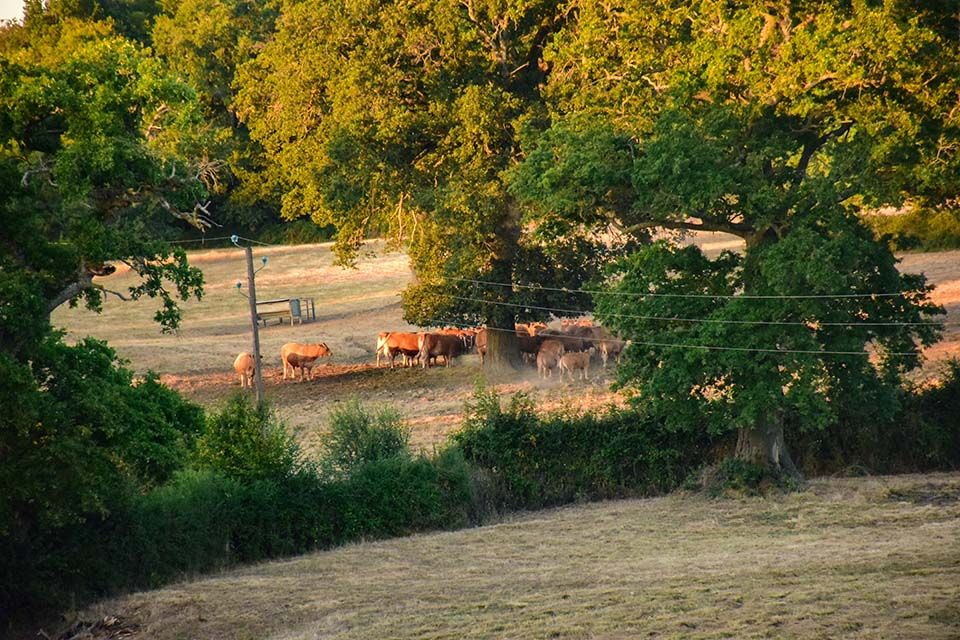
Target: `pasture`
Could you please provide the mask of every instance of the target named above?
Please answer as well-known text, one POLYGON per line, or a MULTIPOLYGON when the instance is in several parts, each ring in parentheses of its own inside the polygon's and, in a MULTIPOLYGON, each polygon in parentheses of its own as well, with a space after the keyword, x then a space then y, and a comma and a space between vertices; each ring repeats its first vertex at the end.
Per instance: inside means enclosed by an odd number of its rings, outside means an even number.
MULTIPOLYGON (((465 356, 448 368, 378 370, 375 366, 376 333, 386 330, 416 330, 403 321, 398 294, 413 277, 403 253, 384 252, 381 244, 374 241, 352 270, 334 266, 330 244, 255 248, 255 258, 268 257, 268 265, 256 275, 259 299, 307 296, 316 298, 317 321, 294 326, 272 322, 260 331, 267 395, 307 451, 314 450, 325 432, 328 412, 336 403, 354 397, 369 403, 394 405, 412 425, 412 445, 428 451, 442 442, 459 424, 461 407, 483 375, 477 355, 465 356), (280 347, 287 342, 326 342, 333 356, 319 360, 314 381, 303 383, 281 380, 280 347)), ((250 351, 249 302, 236 290, 235 282, 247 280, 242 249, 220 249, 190 252, 191 263, 205 271, 205 298, 184 303, 184 322, 176 335, 162 335, 153 320, 154 301, 124 302, 108 296, 101 315, 62 306, 54 315, 54 323, 67 329, 71 340, 87 335, 107 340, 136 372, 156 371, 164 382, 205 406, 214 406, 240 387, 231 365, 238 351, 250 351)), ((960 352, 960 251, 902 255, 904 271, 925 273, 936 288, 932 297, 947 308, 945 340, 931 349, 922 376, 935 376, 939 362, 960 352)), ((624 400, 607 388, 612 377, 594 366, 590 381, 539 380, 533 367, 492 384, 503 395, 525 390, 542 409, 589 408, 624 400)), ((720 234, 704 234, 694 239, 709 254, 738 249, 739 240, 720 234)), ((109 288, 121 291, 133 281, 132 275, 121 271, 101 281, 109 288)))
MULTIPOLYGON (((680 493, 660 498, 590 504, 514 516, 494 526, 353 545, 288 560, 247 567, 101 603, 79 614, 85 622, 115 616, 112 631, 152 638, 414 638, 749 637, 956 638, 960 630, 960 474, 933 475, 812 480, 805 492, 774 497, 715 500, 680 493)), ((462 406, 483 374, 475 354, 431 370, 375 368, 374 350, 378 331, 414 329, 403 322, 397 293, 412 279, 403 253, 365 255, 353 271, 335 267, 329 245, 258 248, 254 254, 270 258, 257 280, 260 298, 311 296, 317 299, 317 322, 293 326, 272 324, 261 331, 268 397, 307 451, 316 450, 326 432, 329 409, 348 398, 396 407, 412 425, 414 446, 431 451, 459 426, 462 406), (305 383, 282 381, 278 349, 287 341, 326 342, 334 354, 319 365, 317 378, 305 383)), ((109 298, 100 317, 82 310, 59 309, 54 319, 74 339, 86 335, 107 339, 136 371, 156 370, 165 382, 205 406, 215 406, 240 387, 231 365, 237 352, 249 349, 248 304, 234 286, 246 274, 241 250, 193 251, 190 261, 204 270, 207 282, 204 300, 185 303, 183 329, 176 335, 161 335, 152 321, 152 302, 125 303, 109 298)), ((960 348, 960 252, 903 255, 904 270, 925 272, 936 286, 935 299, 948 308, 946 339, 930 351, 921 377, 935 377, 938 364, 960 348)), ((542 381, 532 367, 494 385, 499 394, 527 391, 541 409, 588 408, 624 400, 608 389, 611 375, 594 375, 590 381, 542 381)), ((726 238, 699 238, 709 252, 737 247, 726 238)), ((104 284, 118 290, 133 279, 119 272, 104 284)))
POLYGON ((594 638, 680 637, 715 638, 956 638, 960 632, 960 473, 911 476, 813 480, 806 491, 775 498, 711 499, 680 494, 651 499, 605 502, 519 515, 493 526, 352 545, 288 560, 257 565, 100 603, 79 615, 86 621, 117 616, 114 628, 157 640, 266 638, 287 640, 311 638, 594 638))

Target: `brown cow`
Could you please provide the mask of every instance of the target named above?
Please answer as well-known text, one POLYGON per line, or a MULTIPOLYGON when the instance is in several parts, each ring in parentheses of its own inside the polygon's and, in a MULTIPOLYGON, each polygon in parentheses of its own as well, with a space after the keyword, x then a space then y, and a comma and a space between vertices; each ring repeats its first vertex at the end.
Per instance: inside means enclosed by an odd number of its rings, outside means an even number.
POLYGON ((467 350, 463 341, 459 336, 434 333, 418 333, 419 357, 422 368, 427 368, 435 357, 443 356, 445 360, 445 366, 449 366, 452 358, 460 356, 467 350))
POLYGON ((539 375, 545 378, 552 377, 552 370, 557 367, 565 350, 563 344, 557 340, 547 339, 541 344, 536 357, 536 362, 539 375))
POLYGON ((312 369, 314 361, 320 357, 329 356, 331 352, 325 343, 306 344, 296 343, 286 343, 281 349, 280 355, 283 368, 283 380, 287 379, 287 368, 290 367, 291 379, 295 376, 297 367, 300 369, 300 381, 304 381, 305 371, 309 372, 312 380, 312 369))
POLYGON ((431 333, 446 335, 453 335, 459 337, 464 344, 467 351, 474 346, 475 338, 477 331, 472 329, 465 329, 452 327, 442 328, 431 333))
POLYGON ((383 332, 378 335, 377 352, 377 364, 379 368, 381 355, 390 358, 390 367, 395 368, 395 359, 400 354, 403 366, 410 366, 419 353, 418 334, 406 332, 383 332))
POLYGON ((553 339, 562 343, 566 352, 577 352, 582 351, 590 347, 589 341, 578 335, 572 335, 566 332, 550 329, 540 333, 537 338, 541 340, 549 339, 553 339))
POLYGON ((239 353, 234 362, 234 369, 239 376, 241 387, 245 387, 252 388, 252 380, 255 370, 255 361, 253 355, 248 352, 239 353))
POLYGON ((571 381, 573 381, 573 371, 581 371, 581 379, 588 379, 591 354, 588 350, 584 352, 566 353, 560 358, 560 375, 562 380, 564 372, 567 372, 570 376, 571 381))
POLYGON ((548 327, 549 326, 542 322, 532 322, 528 323, 515 323, 515 331, 517 335, 521 337, 530 336, 535 336, 548 327))
POLYGON ((485 327, 478 330, 475 337, 475 343, 478 354, 479 354, 481 366, 483 366, 488 344, 488 331, 485 327))
POLYGON ((544 341, 543 334, 536 336, 517 335, 518 346, 522 359, 526 362, 534 362, 539 351, 541 343, 544 341))
POLYGON ((623 341, 614 338, 598 340, 595 343, 600 354, 604 368, 606 368, 610 358, 614 358, 618 363, 622 353, 624 345, 623 341))

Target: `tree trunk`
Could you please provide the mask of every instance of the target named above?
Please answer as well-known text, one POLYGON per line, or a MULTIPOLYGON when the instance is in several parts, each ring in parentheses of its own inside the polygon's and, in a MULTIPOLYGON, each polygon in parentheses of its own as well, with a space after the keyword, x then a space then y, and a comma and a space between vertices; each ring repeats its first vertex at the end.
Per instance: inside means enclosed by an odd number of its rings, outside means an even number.
MULTIPOLYGON (((778 405, 767 415, 750 428, 740 428, 734 457, 753 463, 761 465, 777 473, 784 473, 790 475, 799 475, 787 448, 784 437, 784 413, 782 407, 778 405)), ((759 275, 759 251, 764 247, 777 242, 777 235, 770 229, 764 229, 746 237, 744 269, 744 294, 760 294, 755 285, 756 279, 759 275)), ((772 377, 777 378, 777 363, 772 356, 758 353, 758 358, 770 365, 772 377)), ((770 393, 777 393, 777 400, 782 401, 782 391, 778 389, 770 393)))
POLYGON ((739 430, 735 454, 736 458, 755 464, 763 466, 779 474, 799 475, 784 441, 783 418, 782 412, 778 410, 775 415, 770 416, 753 427, 739 430))
MULTIPOLYGON (((487 351, 484 368, 492 373, 513 371, 522 367, 518 342, 515 332, 515 315, 513 307, 495 304, 490 304, 487 311, 487 324, 490 329, 487 333, 487 351)), ((497 243, 492 259, 491 280, 500 283, 512 283, 514 262, 519 247, 520 231, 520 208, 512 198, 506 202, 504 214, 497 228, 497 243)), ((514 293, 510 287, 496 286, 489 291, 491 298, 509 303, 514 293)))
POLYGON ((522 363, 517 336, 511 327, 511 330, 487 330, 487 351, 484 361, 484 371, 493 374, 510 372, 522 368, 522 363))

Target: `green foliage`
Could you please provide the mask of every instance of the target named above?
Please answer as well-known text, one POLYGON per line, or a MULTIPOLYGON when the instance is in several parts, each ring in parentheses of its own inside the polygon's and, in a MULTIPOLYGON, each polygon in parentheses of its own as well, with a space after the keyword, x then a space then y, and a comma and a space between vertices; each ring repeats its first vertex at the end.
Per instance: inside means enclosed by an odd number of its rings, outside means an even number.
POLYGON ((15 612, 31 611, 36 602, 62 602, 64 584, 87 581, 97 585, 118 570, 109 556, 87 554, 87 536, 104 522, 116 522, 134 496, 166 483, 191 455, 195 439, 203 429, 203 412, 157 382, 153 374, 135 382, 131 373, 119 365, 116 354, 103 343, 88 339, 74 346, 64 345, 58 336, 51 336, 33 350, 31 363, 22 364, 0 351, 0 459, 0 549, 0 621, 15 612), (95 559, 102 565, 87 565, 95 559))
POLYGON ((108 512, 112 501, 130 488, 142 490, 165 482, 184 462, 202 428, 202 411, 159 384, 153 376, 133 385, 131 372, 119 366, 115 353, 103 343, 88 339, 71 348, 53 337, 43 344, 29 367, 6 361, 0 369, 0 392, 12 399, 0 419, 0 448, 6 461, 0 470, 1 535, 29 536, 34 527, 45 528, 82 522, 88 515, 108 512))
POLYGON ((255 59, 239 67, 235 105, 240 119, 249 126, 251 138, 264 148, 265 164, 257 179, 283 192, 283 216, 289 220, 308 216, 319 225, 336 225, 336 250, 342 263, 353 262, 364 238, 377 234, 406 247, 419 280, 403 293, 404 318, 421 325, 460 321, 486 321, 508 328, 525 305, 590 305, 589 298, 527 290, 523 300, 510 299, 502 288, 465 284, 447 277, 577 287, 600 271, 596 267, 610 249, 598 236, 606 223, 573 230, 565 240, 538 237, 533 226, 524 225, 524 211, 507 188, 507 169, 517 161, 520 132, 542 121, 546 110, 540 91, 548 71, 542 60, 546 43, 562 27, 570 13, 556 0, 524 0, 510 4, 465 5, 455 1, 378 5, 351 0, 336 5, 283 2, 275 36, 255 59))
POLYGON ((9 537, 0 536, 0 594, 4 598, 0 616, 32 616, 70 602, 79 604, 123 590, 154 587, 188 574, 323 548, 354 540, 409 534, 418 531, 465 526, 470 502, 469 479, 464 466, 447 456, 436 459, 395 457, 359 467, 351 477, 329 482, 307 469, 289 475, 240 480, 209 471, 189 471, 178 474, 171 482, 146 494, 115 501, 109 515, 91 517, 78 525, 40 530, 21 546, 11 546, 9 537))
POLYGON ((634 401, 675 427, 699 423, 714 433, 756 425, 764 416, 781 415, 785 423, 801 430, 821 429, 856 411, 867 421, 895 412, 900 375, 918 364, 916 341, 930 345, 939 334, 927 315, 943 312, 928 300, 929 289, 921 277, 898 274, 893 257, 850 217, 836 216, 829 227, 795 221, 793 230, 775 243, 742 257, 729 253, 710 261, 695 247, 675 248, 663 243, 654 244, 616 266, 617 285, 598 297, 597 316, 617 334, 637 340, 627 350, 618 373, 619 384, 635 390, 634 401), (779 298, 775 296, 830 294, 849 291, 849 298, 779 298), (770 298, 727 297, 749 286, 752 293, 770 298), (903 291, 901 296, 870 297, 869 293, 903 291), (880 356, 873 362, 867 356, 869 346, 880 356))
POLYGON ((931 210, 911 209, 905 213, 893 215, 878 214, 865 216, 864 221, 872 229, 879 239, 888 241, 894 250, 911 250, 934 251, 960 248, 960 208, 943 207, 931 210))
POLYGON ((700 472, 702 485, 690 487, 697 489, 703 489, 709 495, 715 497, 731 492, 738 494, 756 495, 760 492, 762 483, 770 478, 770 471, 766 466, 735 458, 724 458, 716 466, 700 472))
POLYGON ((305 218, 284 223, 276 223, 265 227, 258 231, 257 237, 260 241, 273 244, 286 244, 295 245, 328 242, 336 236, 336 230, 332 225, 320 226, 305 218))
POLYGON ((790 443, 798 453, 798 463, 811 474, 835 473, 851 469, 865 469, 872 473, 903 473, 960 468, 960 363, 953 360, 946 363, 938 380, 924 384, 910 383, 900 390, 896 409, 880 414, 851 410, 825 432, 794 433, 790 443))
POLYGON ((669 431, 660 423, 639 412, 610 409, 603 413, 538 416, 527 396, 518 393, 503 407, 495 392, 479 389, 467 407, 462 431, 453 436, 467 461, 492 473, 511 507, 536 508, 577 500, 660 493, 671 489, 705 458, 713 440, 696 429, 669 431))
POLYGON ((236 393, 227 402, 222 410, 208 417, 206 430, 198 440, 194 460, 199 469, 207 469, 230 478, 241 480, 284 477, 296 474, 303 463, 299 447, 282 423, 267 405, 256 407, 246 395, 236 393))
POLYGON ((411 454, 409 446, 410 433, 397 410, 390 408, 381 408, 374 414, 361 405, 355 398, 330 411, 330 434, 325 442, 324 462, 332 471, 348 474, 368 464, 398 457, 409 458, 411 454))
POLYGON ((109 24, 65 19, 33 32, 22 26, 30 36, 19 46, 0 48, 0 179, 0 218, 7 240, 0 248, 0 264, 4 264, 5 287, 28 288, 34 293, 27 300, 12 299, 8 317, 29 313, 43 327, 50 312, 61 304, 81 302, 97 311, 107 290, 92 278, 107 271, 106 262, 123 260, 142 280, 117 296, 158 298, 162 305, 155 317, 166 331, 177 327, 181 316, 175 300, 202 296, 202 273, 188 264, 183 251, 174 251, 164 242, 184 220, 200 226, 205 221, 195 204, 204 196, 211 172, 200 170, 192 160, 204 143, 195 96, 190 88, 168 75, 149 52, 113 33, 109 24))
MULTIPOLYGON (((559 100, 548 132, 525 139, 526 160, 510 172, 515 196, 541 211, 540 217, 609 222, 628 233, 651 228, 726 232, 744 239, 745 255, 708 260, 697 251, 657 244, 620 263, 610 272, 612 295, 597 297, 597 317, 618 335, 634 339, 619 373, 620 383, 637 391, 637 402, 672 424, 697 423, 717 433, 735 428, 762 433, 825 428, 856 408, 878 415, 894 410, 900 378, 917 364, 918 345, 929 345, 939 337, 932 316, 938 313, 922 277, 899 275, 889 249, 877 243, 856 216, 863 209, 900 205, 906 198, 923 206, 943 206, 960 189, 960 110, 952 109, 960 84, 960 47, 939 31, 941 5, 919 12, 901 2, 792 4, 771 8, 768 3, 703 0, 681 8, 667 2, 587 7, 548 53, 555 70, 545 91, 559 100), (767 297, 812 295, 864 296, 792 300, 767 297), (905 292, 900 296, 870 298, 871 293, 905 292), (874 348, 880 355, 875 367, 866 354, 874 348)), ((769 464, 790 466, 788 455, 769 464)))

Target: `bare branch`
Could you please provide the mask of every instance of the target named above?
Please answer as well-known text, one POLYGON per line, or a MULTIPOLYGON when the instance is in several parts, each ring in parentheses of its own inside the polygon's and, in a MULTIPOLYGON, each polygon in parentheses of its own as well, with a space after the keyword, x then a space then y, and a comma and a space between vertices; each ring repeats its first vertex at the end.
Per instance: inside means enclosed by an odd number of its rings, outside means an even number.
POLYGON ((711 221, 700 219, 700 222, 694 222, 689 220, 652 220, 638 223, 622 228, 622 233, 631 234, 641 230, 658 227, 667 229, 699 231, 722 232, 744 238, 754 233, 755 229, 749 225, 737 223, 711 221))
POLYGON ((58 186, 52 177, 52 168, 47 164, 45 159, 41 158, 37 166, 36 167, 27 169, 24 173, 21 180, 21 186, 27 188, 30 177, 34 175, 46 175, 46 179, 49 185, 54 187, 58 186))
POLYGON ((131 301, 131 298, 119 292, 112 290, 106 288, 101 285, 94 285, 94 288, 98 289, 107 294, 113 295, 124 301, 131 301))
POLYGON ((161 206, 176 218, 183 220, 195 227, 201 230, 208 229, 215 226, 220 227, 213 219, 208 209, 210 202, 201 204, 197 202, 191 212, 183 212, 176 209, 165 199, 161 198, 159 202, 161 206))
POLYGON ((851 129, 854 124, 854 120, 843 122, 835 129, 826 133, 821 136, 808 140, 805 144, 795 172, 794 183, 797 184, 805 178, 809 163, 815 153, 825 145, 831 139, 841 137, 851 129))

